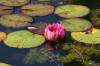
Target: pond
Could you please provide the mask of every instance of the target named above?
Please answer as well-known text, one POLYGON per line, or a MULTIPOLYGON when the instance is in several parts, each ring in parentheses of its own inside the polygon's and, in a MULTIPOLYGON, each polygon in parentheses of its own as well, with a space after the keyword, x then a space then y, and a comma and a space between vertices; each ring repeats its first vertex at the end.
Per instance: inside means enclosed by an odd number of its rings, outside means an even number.
POLYGON ((10 0, 12 1, 6 0, 1 0, 0 3, 0 66, 100 66, 100 0, 10 0))

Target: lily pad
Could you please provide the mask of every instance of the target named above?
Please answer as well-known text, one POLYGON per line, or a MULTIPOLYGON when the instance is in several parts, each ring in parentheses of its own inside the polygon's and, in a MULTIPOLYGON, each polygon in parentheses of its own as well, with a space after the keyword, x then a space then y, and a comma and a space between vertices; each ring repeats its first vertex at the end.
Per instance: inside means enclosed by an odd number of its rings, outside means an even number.
POLYGON ((53 13, 54 9, 54 7, 50 5, 42 4, 28 4, 30 5, 26 5, 21 8, 21 13, 31 16, 45 16, 53 13))
POLYGON ((58 6, 55 11, 55 15, 56 14, 59 16, 67 18, 80 17, 82 17, 86 15, 90 12, 89 8, 85 7, 87 6, 77 5, 61 5, 63 6, 58 6))
POLYGON ((29 31, 34 33, 37 34, 44 34, 45 29, 47 25, 52 24, 49 22, 38 22, 40 23, 35 23, 30 26, 35 28, 33 29, 28 29, 29 31))
POLYGON ((100 44, 100 30, 99 29, 95 29, 95 27, 92 32, 87 34, 84 32, 72 32, 71 34, 72 38, 80 42, 91 44, 100 44))
POLYGON ((34 34, 33 33, 26 30, 19 30, 21 31, 16 31, 8 34, 6 41, 5 39, 4 42, 5 44, 11 47, 20 48, 27 48, 36 47, 40 45, 44 42, 45 42, 45 39, 42 35, 34 34))
POLYGON ((12 66, 12 65, 0 62, 0 66, 12 66))
POLYGON ((5 32, 0 32, 0 41, 2 41, 6 39, 7 35, 5 32))
POLYGON ((31 17, 19 14, 12 14, 10 15, 5 15, 1 16, 0 20, 0 24, 6 27, 15 28, 19 28, 29 26, 30 24, 33 20, 31 17))
POLYGON ((97 10, 92 10, 90 17, 91 20, 94 26, 100 26, 100 9, 95 9, 97 10))
POLYGON ((2 15, 9 14, 13 12, 13 7, 6 6, 2 5, 0 5, 0 15, 2 15))
POLYGON ((21 6, 26 4, 29 3, 30 0, 0 0, 0 4, 8 6, 21 6))
POLYGON ((67 19, 60 21, 60 24, 64 26, 65 30, 71 32, 84 31, 86 31, 92 28, 92 24, 87 20, 80 18, 70 18, 72 19, 67 19))

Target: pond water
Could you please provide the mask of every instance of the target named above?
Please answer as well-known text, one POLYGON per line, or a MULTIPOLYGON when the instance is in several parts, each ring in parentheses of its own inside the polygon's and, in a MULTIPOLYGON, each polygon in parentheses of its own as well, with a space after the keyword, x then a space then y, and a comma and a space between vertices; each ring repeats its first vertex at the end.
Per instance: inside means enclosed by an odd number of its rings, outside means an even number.
MULTIPOLYGON (((43 63, 40 62, 42 62, 41 59, 39 64, 39 62, 35 62, 34 60, 37 58, 38 59, 37 57, 35 58, 32 57, 32 53, 34 57, 34 52, 33 54, 31 50, 33 49, 33 50, 37 48, 40 49, 43 47, 44 47, 44 45, 38 46, 40 47, 32 48, 26 48, 22 49, 14 48, 9 47, 2 42, 0 42, 0 62, 7 63, 7 64, 11 64, 13 66, 90 66, 88 65, 85 65, 79 62, 75 61, 73 61, 69 63, 64 63, 64 64, 61 62, 57 61, 57 65, 56 62, 52 62, 48 61, 46 63, 46 61, 43 63), (29 57, 31 58, 31 61, 28 61, 28 56, 26 59, 27 54, 28 54, 30 53, 29 57), (32 60, 33 59, 33 62, 32 60)), ((77 0, 71 4, 83 5, 88 7, 88 9, 89 7, 91 11, 94 9, 100 9, 100 0, 78 0, 78 1, 77 0)), ((39 17, 31 17, 34 18, 34 22, 46 22, 57 23, 58 21, 64 19, 54 14, 50 14, 50 15, 39 17)), ((27 28, 28 27, 20 28, 15 28, 17 29, 13 28, 8 28, 1 25, 0 26, 0 31, 6 32, 7 34, 11 32, 13 32, 19 30, 26 30, 27 28)), ((56 7, 61 5, 57 2, 63 1, 62 2, 66 0, 55 0, 53 1, 51 2, 53 3, 49 3, 54 6, 56 7)), ((100 66, 100 60, 99 61, 100 57, 100 52, 97 53, 99 53, 98 57, 93 58, 93 55, 92 58, 97 61, 94 61, 99 64, 98 66, 100 66)), ((21 13, 19 12, 20 8, 20 7, 14 7, 13 15, 14 14, 21 13)), ((51 52, 55 53, 53 54, 62 53, 63 55, 64 52, 61 50, 56 50, 54 51, 49 51, 51 52)), ((37 0, 31 0, 30 3, 39 3, 35 1, 37 0)), ((90 20, 89 17, 90 16, 85 16, 87 17, 82 17, 88 20, 90 20)), ((99 47, 99 51, 100 51, 100 47, 99 45, 95 45, 99 47)), ((69 38, 68 42, 72 41, 70 39, 69 38)), ((90 65, 91 66, 96 66, 98 65, 90 65)), ((67 3, 66 3, 64 4, 69 4, 67 3)), ((66 53, 68 52, 70 51, 67 51, 66 53)), ((40 56, 42 57, 41 54, 40 56)), ((46 4, 48 4, 47 2, 46 4)), ((68 35, 70 35, 69 33, 68 35)))

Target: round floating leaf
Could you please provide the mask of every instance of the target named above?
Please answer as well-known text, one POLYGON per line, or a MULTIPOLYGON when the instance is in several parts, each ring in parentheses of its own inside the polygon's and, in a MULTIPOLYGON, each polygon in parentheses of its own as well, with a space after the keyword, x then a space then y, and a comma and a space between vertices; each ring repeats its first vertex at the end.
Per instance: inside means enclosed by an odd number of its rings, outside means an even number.
POLYGON ((90 18, 94 26, 100 26, 100 9, 96 9, 95 11, 94 9, 91 13, 90 18))
POLYGON ((44 34, 45 29, 47 25, 52 24, 49 22, 38 22, 40 23, 35 23, 31 25, 31 27, 35 27, 35 29, 29 29, 29 31, 30 31, 37 34, 44 34))
POLYGON ((26 27, 24 26, 29 26, 30 24, 33 20, 31 17, 19 14, 13 14, 9 15, 5 15, 1 16, 0 20, 0 24, 6 27, 17 28, 26 27))
POLYGON ((6 40, 7 34, 5 32, 0 32, 0 41, 4 40, 5 38, 6 40))
POLYGON ((93 31, 92 32, 87 34, 84 32, 72 32, 71 34, 72 38, 80 42, 82 42, 90 44, 100 44, 100 30, 98 29, 93 29, 93 31))
POLYGON ((80 17, 87 15, 89 12, 90 11, 89 8, 85 7, 87 6, 77 5, 63 5, 58 7, 57 7, 55 11, 55 14, 59 15, 59 16, 67 18, 80 17))
POLYGON ((30 1, 31 0, 0 0, 0 4, 8 6, 20 6, 24 5, 30 1))
POLYGON ((12 66, 12 65, 0 62, 0 66, 12 66))
POLYGON ((92 28, 92 24, 88 21, 84 19, 78 18, 74 18, 70 19, 67 19, 60 21, 60 24, 64 26, 65 30, 71 32, 84 31, 86 31, 92 28))
POLYGON ((11 7, 0 5, 0 15, 2 15, 9 14, 13 12, 13 7, 11 7))
POLYGON ((26 30, 22 30, 20 31, 16 31, 8 34, 7 38, 4 42, 5 44, 11 47, 22 48, 27 48, 36 47, 40 45, 44 42, 45 42, 45 39, 42 35, 34 34, 26 30))
POLYGON ((42 4, 28 4, 30 5, 26 5, 21 8, 21 12, 24 14, 31 16, 45 16, 53 13, 54 9, 54 7, 50 5, 42 4))

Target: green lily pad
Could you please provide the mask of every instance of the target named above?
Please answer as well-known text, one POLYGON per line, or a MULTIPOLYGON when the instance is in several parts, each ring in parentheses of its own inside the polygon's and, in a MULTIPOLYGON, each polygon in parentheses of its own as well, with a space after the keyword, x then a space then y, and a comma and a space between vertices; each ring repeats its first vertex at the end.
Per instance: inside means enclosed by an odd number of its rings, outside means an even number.
POLYGON ((100 9, 96 9, 95 11, 94 9, 91 13, 90 18, 94 26, 100 26, 100 9))
POLYGON ((56 14, 59 16, 67 18, 80 17, 82 17, 86 15, 90 12, 89 8, 85 7, 87 6, 77 5, 63 5, 58 7, 57 7, 55 11, 55 15, 56 14))
POLYGON ((2 15, 9 14, 13 12, 13 7, 6 6, 2 5, 0 5, 0 15, 2 15))
POLYGON ((28 4, 30 5, 26 5, 21 8, 21 13, 31 16, 45 16, 53 13, 54 9, 54 7, 50 5, 42 4, 28 4))
POLYGON ((29 26, 30 24, 33 20, 31 17, 19 14, 12 14, 8 15, 4 15, 0 17, 0 24, 6 27, 15 28, 19 28, 29 26))
POLYGON ((65 30, 71 32, 84 31, 86 31, 92 28, 92 24, 88 21, 84 19, 80 18, 74 18, 70 19, 67 19, 60 21, 60 24, 64 26, 65 30))
POLYGON ((27 48, 36 47, 40 45, 44 42, 45 42, 45 39, 42 35, 34 34, 33 33, 26 30, 22 30, 20 31, 16 31, 8 34, 6 41, 5 39, 4 42, 5 44, 11 47, 20 48, 27 48))
POLYGON ((93 31, 91 33, 87 34, 84 32, 72 32, 71 34, 72 38, 80 42, 91 44, 100 44, 100 30, 98 29, 93 29, 93 31))
POLYGON ((30 0, 0 0, 0 4, 8 6, 21 6, 26 4, 29 3, 30 0))
POLYGON ((0 62, 0 66, 12 66, 12 65, 0 62))

